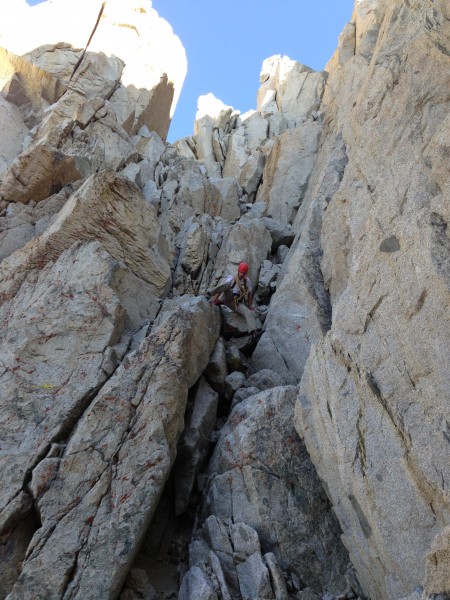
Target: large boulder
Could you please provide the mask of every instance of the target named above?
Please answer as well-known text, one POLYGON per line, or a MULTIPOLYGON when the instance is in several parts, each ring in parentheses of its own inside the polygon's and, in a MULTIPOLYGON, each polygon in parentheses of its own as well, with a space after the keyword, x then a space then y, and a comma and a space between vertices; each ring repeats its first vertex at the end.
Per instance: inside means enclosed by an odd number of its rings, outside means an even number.
POLYGON ((40 234, 11 254, 1 264, 0 338, 3 360, 0 382, 4 421, 2 471, 1 529, 7 549, 2 587, 7 588, 17 577, 16 566, 23 558, 33 526, 27 482, 35 466, 40 470, 32 485, 32 496, 51 480, 59 451, 51 449, 52 442, 60 441, 75 424, 98 389, 115 370, 127 349, 131 335, 156 317, 160 300, 168 289, 170 271, 160 244, 160 230, 155 208, 149 207, 135 185, 112 173, 94 175, 70 197, 55 197, 34 208, 11 211, 10 219, 23 215, 25 225, 44 228, 40 234), (46 455, 48 470, 40 462, 46 455), (21 519, 24 527, 15 527, 21 519))
POLYGON ((321 592, 326 590, 337 592, 345 589, 345 573, 348 567, 348 556, 339 539, 340 532, 302 442, 293 429, 293 415, 296 393, 296 387, 279 387, 263 392, 241 402, 233 411, 222 431, 208 470, 208 481, 196 539, 190 550, 190 565, 198 568, 203 564, 206 574, 214 553, 225 575, 226 587, 232 597, 274 598, 275 594, 270 582, 269 564, 276 565, 280 582, 297 577, 302 579, 303 587, 310 586, 321 592), (274 554, 272 562, 266 558, 268 551, 274 554), (206 542, 209 552, 200 551, 206 542))
POLYGON ((110 172, 105 172, 90 177, 69 199, 48 228, 39 236, 30 241, 22 250, 12 255, 1 266, 3 281, 2 292, 4 297, 11 296, 26 272, 34 268, 38 268, 55 259, 75 242, 81 240, 99 240, 115 259, 126 264, 135 275, 147 283, 155 296, 163 296, 169 287, 170 271, 165 255, 164 246, 160 238, 160 228, 155 207, 149 207, 138 188, 127 180, 110 172))
MULTIPOLYGON (((84 399, 84 413, 80 414, 76 429, 67 437, 73 426, 75 414, 71 413, 65 423, 54 414, 54 408, 59 406, 60 383, 53 381, 36 394, 34 403, 29 403, 31 432, 34 421, 39 421, 36 409, 43 411, 47 419, 57 421, 60 429, 51 431, 41 420, 31 439, 35 438, 38 431, 44 430, 49 441, 30 458, 30 468, 44 470, 47 474, 40 485, 29 488, 41 523, 32 539, 18 579, 9 595, 10 599, 43 597, 51 599, 97 597, 114 599, 125 579, 132 560, 138 549, 167 479, 175 457, 177 443, 182 430, 188 390, 196 381, 206 366, 219 334, 217 314, 204 299, 193 299, 184 303, 167 317, 118 368, 106 384, 95 394, 84 399), (45 458, 48 442, 56 438, 63 443, 56 458, 45 458), (51 404, 52 409, 45 411, 44 398, 51 404)), ((24 466, 16 470, 16 477, 25 476, 24 466)), ((17 451, 11 445, 11 457, 17 457, 17 451)), ((113 328, 105 314, 105 327, 113 328)))
MULTIPOLYGON (((126 345, 118 344, 125 328, 126 308, 120 299, 120 281, 131 287, 135 278, 129 269, 115 261, 97 241, 85 244, 76 243, 62 254, 54 264, 50 261, 42 270, 31 269, 12 298, 3 302, 1 310, 1 336, 2 371, 0 377, 0 391, 2 418, 2 454, 0 465, 3 483, 0 502, 1 534, 6 548, 0 582, 3 591, 20 575, 16 565, 22 561, 33 532, 33 504, 29 499, 46 487, 55 475, 55 461, 60 451, 52 449, 52 444, 63 440, 81 415, 95 392, 113 372, 126 350, 126 345), (28 489, 28 483, 34 468, 39 466, 40 470, 28 489), (24 536, 20 523, 27 524, 28 537, 24 536)), ((150 300, 147 306, 148 316, 156 311, 150 300)), ((135 285, 135 293, 142 291, 135 285)), ((129 305, 131 312, 137 308, 129 305)))
POLYGON ((8 203, 17 202, 28 203, 29 201, 38 202, 61 190, 66 185, 82 178, 80 170, 76 163, 75 157, 66 155, 46 146, 40 145, 24 152, 18 157, 6 174, 0 185, 0 199, 8 203))
POLYGON ((249 215, 245 215, 233 227, 227 227, 224 233, 224 237, 214 265, 214 273, 210 287, 214 287, 224 276, 236 273, 238 264, 242 261, 248 262, 250 268, 249 274, 253 287, 256 289, 260 267, 270 252, 272 241, 269 233, 261 221, 249 215))

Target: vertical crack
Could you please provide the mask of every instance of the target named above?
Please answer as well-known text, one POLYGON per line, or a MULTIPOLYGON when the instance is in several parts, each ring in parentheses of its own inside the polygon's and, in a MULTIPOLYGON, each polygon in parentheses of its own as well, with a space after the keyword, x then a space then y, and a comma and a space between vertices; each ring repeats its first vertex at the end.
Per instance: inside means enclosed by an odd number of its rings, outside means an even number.
POLYGON ((81 56, 77 62, 74 68, 71 76, 69 81, 71 81, 83 60, 88 48, 97 29, 105 7, 106 2, 103 2, 100 9, 95 25, 92 31, 85 48, 83 51, 81 56))

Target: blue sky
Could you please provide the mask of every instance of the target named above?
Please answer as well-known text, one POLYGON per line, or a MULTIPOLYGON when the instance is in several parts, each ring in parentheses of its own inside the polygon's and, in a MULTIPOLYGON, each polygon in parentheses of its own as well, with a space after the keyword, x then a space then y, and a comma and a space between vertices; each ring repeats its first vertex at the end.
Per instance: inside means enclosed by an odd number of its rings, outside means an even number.
MULTIPOLYGON (((192 0, 152 0, 153 8, 170 23, 186 49, 188 64, 188 72, 167 139, 172 142, 193 132, 198 96, 211 92, 226 104, 243 112, 256 107, 256 95, 259 85, 259 72, 264 59, 275 54, 286 55, 317 70, 322 70, 336 48, 338 37, 344 26, 351 16, 355 0, 192 0)), ((29 0, 29 4, 36 4, 40 0, 29 0)))
POLYGON ((275 54, 286 55, 317 70, 322 70, 336 48, 338 37, 344 26, 351 18, 354 0, 229 0, 225 1, 199 0, 153 0, 153 8, 172 25, 174 31, 180 38, 186 50, 188 61, 188 71, 169 134, 170 142, 192 133, 198 95, 211 92, 226 104, 243 112, 256 107, 256 94, 259 87, 259 73, 264 59, 275 54))

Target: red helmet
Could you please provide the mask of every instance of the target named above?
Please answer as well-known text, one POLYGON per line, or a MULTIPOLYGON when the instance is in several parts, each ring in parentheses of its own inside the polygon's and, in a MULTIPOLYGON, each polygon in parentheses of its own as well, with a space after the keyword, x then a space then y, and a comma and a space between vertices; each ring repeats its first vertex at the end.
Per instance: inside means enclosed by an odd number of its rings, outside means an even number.
POLYGON ((245 273, 243 274, 247 274, 249 270, 249 266, 248 263, 244 262, 241 262, 238 266, 238 272, 245 273))

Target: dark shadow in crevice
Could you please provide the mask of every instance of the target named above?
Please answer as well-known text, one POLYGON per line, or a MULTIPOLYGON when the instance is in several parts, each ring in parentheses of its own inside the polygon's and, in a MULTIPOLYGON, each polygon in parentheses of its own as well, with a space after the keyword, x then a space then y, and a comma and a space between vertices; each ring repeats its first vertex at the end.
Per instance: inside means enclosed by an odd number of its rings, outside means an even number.
POLYGON ((0 536, 0 561, 2 565, 0 576, 0 598, 5 598, 10 593, 22 570, 22 565, 27 553, 27 550, 34 535, 41 525, 37 512, 33 504, 31 508, 25 515, 17 514, 16 518, 7 529, 4 530, 0 536))

